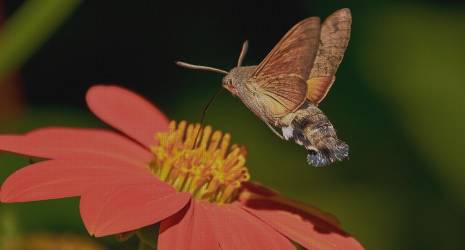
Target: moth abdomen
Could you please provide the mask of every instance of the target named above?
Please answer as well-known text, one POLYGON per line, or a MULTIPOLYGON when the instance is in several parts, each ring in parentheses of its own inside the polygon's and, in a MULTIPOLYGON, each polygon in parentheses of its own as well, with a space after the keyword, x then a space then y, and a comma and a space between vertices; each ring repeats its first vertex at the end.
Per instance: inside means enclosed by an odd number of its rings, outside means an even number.
POLYGON ((336 161, 341 161, 348 157, 349 148, 347 144, 341 140, 337 138, 333 137, 326 137, 323 141, 319 143, 309 150, 307 157, 308 163, 316 167, 325 166, 332 163, 336 161))
POLYGON ((310 102, 305 102, 301 108, 284 118, 283 120, 286 125, 282 127, 283 136, 286 140, 293 139, 296 143, 305 147, 308 151, 307 160, 309 164, 317 167, 321 166, 325 166, 336 161, 341 161, 348 157, 348 153, 349 149, 348 145, 337 137, 335 129, 329 120, 320 109, 310 102))

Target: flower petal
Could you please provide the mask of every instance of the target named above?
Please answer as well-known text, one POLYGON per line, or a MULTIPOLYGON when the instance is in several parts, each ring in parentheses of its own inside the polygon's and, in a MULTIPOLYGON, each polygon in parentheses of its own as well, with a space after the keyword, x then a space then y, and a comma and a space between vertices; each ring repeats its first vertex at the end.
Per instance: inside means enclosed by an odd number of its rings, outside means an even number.
POLYGON ((279 195, 279 192, 278 192, 274 190, 269 187, 263 185, 257 182, 247 181, 249 182, 246 182, 242 183, 242 188, 246 190, 249 193, 258 195, 266 197, 270 197, 279 195))
POLYGON ((317 217, 339 228, 340 224, 338 219, 333 215, 322 211, 317 208, 310 205, 306 204, 287 198, 283 196, 278 192, 268 187, 256 182, 250 182, 250 181, 242 184, 243 189, 240 195, 239 199, 244 205, 251 200, 259 199, 260 200, 265 199, 272 200, 280 204, 285 204, 286 206, 301 210, 303 213, 307 213, 317 217))
POLYGON ((365 248, 356 240, 333 224, 324 220, 320 217, 284 203, 268 198, 252 198, 244 202, 244 209, 262 220, 287 237, 308 249, 315 249, 336 250, 340 249, 355 250, 360 250, 365 248))
POLYGON ((214 236, 213 228, 208 219, 207 211, 201 201, 191 200, 190 204, 176 214, 167 219, 162 221, 160 225, 160 229, 158 239, 158 250, 174 250, 203 249, 207 249, 211 250, 220 249, 219 243, 214 236))
POLYGON ((164 188, 169 186, 153 177, 149 171, 143 168, 137 168, 127 164, 117 161, 103 160, 50 160, 36 163, 21 169, 12 174, 3 184, 1 189, 0 198, 0 202, 20 202, 52 199, 76 196, 80 195, 89 189, 95 189, 99 183, 118 183, 122 184, 126 183, 154 183, 164 188))
POLYGON ((265 223, 240 208, 240 205, 236 204, 217 205, 204 203, 204 205, 211 225, 218 241, 221 249, 249 249, 253 250, 258 249, 275 249, 279 250, 286 249, 295 249, 292 243, 282 235, 265 223))
POLYGON ((150 183, 119 185, 107 184, 102 182, 99 186, 82 195, 80 205, 81 216, 89 233, 98 237, 130 231, 154 224, 176 213, 184 207, 190 201, 190 194, 186 193, 177 192, 169 186, 164 187, 159 185, 150 183))
POLYGON ((44 128, 31 131, 25 135, 0 135, 0 150, 26 155, 44 158, 54 159, 81 158, 95 157, 99 158, 101 157, 115 159, 138 165, 144 165, 151 160, 152 154, 146 149, 135 143, 129 139, 111 131, 98 129, 59 128, 44 128))
POLYGON ((154 143, 154 134, 159 131, 164 131, 168 129, 168 120, 166 116, 148 101, 135 93, 121 87, 113 86, 98 85, 90 88, 86 96, 87 103, 92 112, 102 120, 117 129, 144 145, 149 146, 154 143))

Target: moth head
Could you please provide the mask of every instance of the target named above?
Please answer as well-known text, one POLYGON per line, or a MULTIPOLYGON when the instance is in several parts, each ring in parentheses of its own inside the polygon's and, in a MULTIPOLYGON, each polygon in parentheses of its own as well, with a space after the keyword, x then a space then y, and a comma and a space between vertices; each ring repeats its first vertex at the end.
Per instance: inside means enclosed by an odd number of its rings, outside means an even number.
POLYGON ((240 55, 238 59, 237 66, 230 70, 230 72, 220 69, 212 67, 191 64, 179 61, 176 61, 176 64, 179 66, 191 69, 209 71, 223 74, 227 75, 222 79, 222 86, 232 93, 233 95, 237 95, 237 87, 238 81, 241 75, 239 71, 242 64, 244 58, 248 49, 248 41, 245 41, 243 44, 240 55))
POLYGON ((235 69, 237 68, 233 68, 223 79, 222 82, 222 86, 234 95, 237 95, 237 83, 235 75, 235 69))

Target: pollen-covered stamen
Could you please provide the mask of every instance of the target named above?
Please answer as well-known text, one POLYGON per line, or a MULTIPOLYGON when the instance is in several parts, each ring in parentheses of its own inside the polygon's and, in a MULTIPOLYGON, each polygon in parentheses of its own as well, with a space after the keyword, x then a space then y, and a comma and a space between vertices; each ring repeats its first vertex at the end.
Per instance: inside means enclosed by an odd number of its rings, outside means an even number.
POLYGON ((230 146, 230 135, 217 131, 212 131, 212 127, 208 126, 202 129, 200 125, 187 124, 184 120, 177 125, 175 121, 171 121, 168 132, 163 132, 155 134, 157 143, 152 149, 154 158, 150 165, 152 172, 162 180, 168 183, 179 191, 192 193, 195 198, 217 203, 227 203, 235 200, 242 182, 249 180, 250 176, 245 165, 245 158, 246 152, 244 148, 236 145, 230 146))

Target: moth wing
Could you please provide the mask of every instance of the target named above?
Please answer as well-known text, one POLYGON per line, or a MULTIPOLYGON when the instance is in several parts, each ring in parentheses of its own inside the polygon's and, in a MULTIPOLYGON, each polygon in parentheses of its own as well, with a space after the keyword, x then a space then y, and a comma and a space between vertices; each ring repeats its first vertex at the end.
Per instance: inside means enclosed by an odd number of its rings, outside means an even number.
POLYGON ((317 17, 311 17, 301 21, 291 28, 258 66, 253 74, 253 77, 258 77, 262 76, 296 74, 300 76, 304 79, 308 78, 311 69, 316 56, 317 50, 319 45, 320 29, 320 19, 317 17))
POLYGON ((319 104, 325 97, 335 80, 335 74, 342 60, 350 38, 351 25, 352 19, 350 10, 348 8, 344 8, 335 12, 325 19, 321 27, 320 44, 315 60, 307 81, 307 99, 316 104, 319 104))
POLYGON ((257 96, 257 100, 260 104, 260 106, 264 107, 266 115, 273 117, 281 117, 297 109, 305 101, 306 95, 306 84, 304 79, 294 73, 289 75, 266 76, 259 78, 253 79, 254 84, 258 82, 255 87, 257 96))
POLYGON ((316 56, 317 50, 319 45, 320 27, 320 19, 317 17, 311 17, 301 21, 291 28, 266 57, 257 67, 249 81, 262 95, 263 101, 270 106, 269 111, 275 116, 282 116, 288 112, 296 110, 306 99, 307 89, 307 84, 305 81, 308 77, 316 56))

